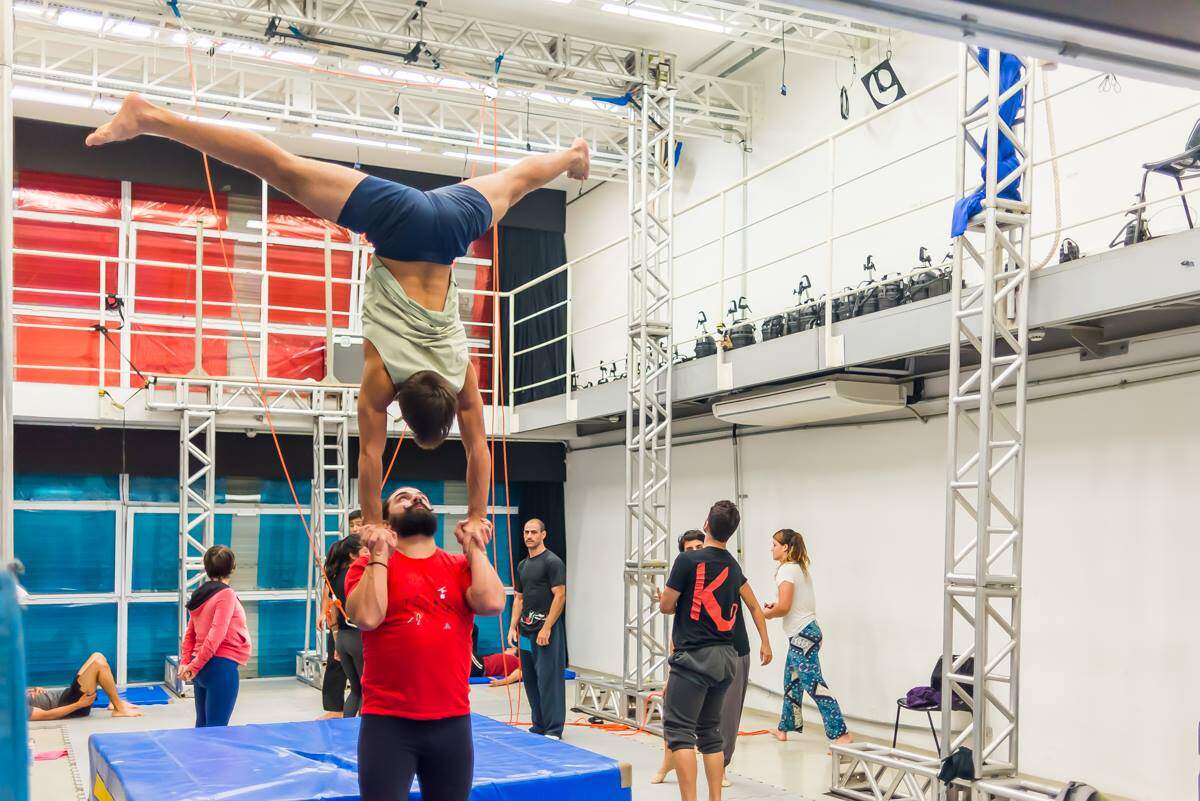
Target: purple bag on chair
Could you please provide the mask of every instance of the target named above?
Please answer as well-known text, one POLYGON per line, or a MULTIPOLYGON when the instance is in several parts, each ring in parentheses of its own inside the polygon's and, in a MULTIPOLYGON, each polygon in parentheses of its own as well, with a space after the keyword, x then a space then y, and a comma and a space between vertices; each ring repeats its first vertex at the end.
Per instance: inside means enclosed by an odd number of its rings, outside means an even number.
POLYGON ((906 705, 912 708, 941 707, 941 694, 940 690, 929 686, 919 686, 910 689, 906 695, 906 705))

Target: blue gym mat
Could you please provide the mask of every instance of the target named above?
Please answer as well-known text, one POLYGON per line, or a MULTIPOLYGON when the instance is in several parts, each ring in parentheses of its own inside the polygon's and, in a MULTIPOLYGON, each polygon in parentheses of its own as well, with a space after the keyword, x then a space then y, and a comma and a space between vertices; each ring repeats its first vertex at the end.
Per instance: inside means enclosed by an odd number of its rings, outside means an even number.
MULTIPOLYGON (((130 703, 140 706, 164 705, 169 702, 169 698, 164 688, 160 685, 142 687, 131 687, 119 692, 119 696, 130 703)), ((107 708, 110 700, 104 690, 97 689, 96 698, 92 705, 92 709, 107 708)))
MULTIPOLYGON (((359 720, 355 718, 291 723, 140 732, 96 734, 88 738, 91 767, 90 798, 94 801, 207 801, 216 797, 226 801, 358 801, 356 750, 359 720)), ((629 771, 618 762, 562 742, 535 735, 480 715, 472 715, 475 749, 474 801, 528 801, 560 798, 575 801, 630 801, 629 771)), ((408 798, 421 798, 415 782, 408 798)))
MULTIPOLYGON (((501 676, 496 677, 472 677, 468 680, 470 684, 488 684, 495 678, 504 678, 501 676)), ((564 670, 564 680, 572 680, 576 678, 576 672, 569 670, 564 670)))

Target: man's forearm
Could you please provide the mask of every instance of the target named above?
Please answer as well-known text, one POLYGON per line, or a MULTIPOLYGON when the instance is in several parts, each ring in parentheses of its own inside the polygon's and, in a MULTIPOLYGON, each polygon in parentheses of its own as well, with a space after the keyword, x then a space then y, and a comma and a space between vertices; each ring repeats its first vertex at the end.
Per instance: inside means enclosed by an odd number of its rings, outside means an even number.
POLYGON ((476 613, 485 616, 496 615, 503 611, 504 603, 504 588, 494 567, 488 559, 485 549, 477 543, 467 554, 471 577, 471 582, 467 591, 468 602, 476 613))
POLYGON ((372 455, 365 450, 359 455, 358 473, 359 505, 362 512, 364 523, 382 523, 382 457, 372 455))
POLYGON ((769 642, 769 636, 767 627, 766 618, 763 611, 756 602, 752 607, 751 612, 754 623, 760 638, 760 642, 769 642))
POLYGON ((466 453, 468 462, 466 476, 468 496, 468 504, 467 517, 474 519, 483 519, 487 517, 487 503, 491 473, 491 458, 486 443, 476 443, 467 449, 466 453))
POLYGON ((518 622, 523 611, 523 599, 521 594, 515 592, 514 597, 511 618, 510 628, 515 630, 518 626, 518 622))
POLYGON ((544 625, 551 628, 559 618, 565 606, 565 586, 564 592, 555 594, 550 607, 546 616, 544 625))
MULTIPOLYGON (((387 592, 386 569, 382 570, 376 565, 368 564, 362 578, 347 598, 346 612, 353 622, 364 630, 373 630, 381 624, 386 615, 387 601, 387 592)), ((372 555, 371 562, 376 558, 372 555)))

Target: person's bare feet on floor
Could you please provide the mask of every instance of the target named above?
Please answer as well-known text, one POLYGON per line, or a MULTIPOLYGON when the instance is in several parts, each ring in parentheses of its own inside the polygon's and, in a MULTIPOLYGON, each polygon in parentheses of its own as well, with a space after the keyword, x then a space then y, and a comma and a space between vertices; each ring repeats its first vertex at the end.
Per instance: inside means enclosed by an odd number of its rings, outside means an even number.
POLYGON ((568 169, 567 174, 569 178, 582 181, 587 179, 590 174, 590 150, 586 140, 580 137, 575 139, 570 149, 574 152, 576 159, 575 163, 568 169))
POLYGON ((771 731, 771 733, 774 738, 781 742, 786 742, 788 738, 786 731, 776 729, 771 731))
POLYGON ((334 711, 330 711, 324 713, 316 719, 318 720, 339 719, 344 717, 343 713, 338 712, 334 711))
MULTIPOLYGON (((837 744, 842 745, 854 742, 852 735, 848 732, 847 732, 831 741, 832 744, 837 744)), ((831 755, 832 751, 827 749, 826 755, 831 755)))
POLYGON ((665 770, 661 770, 654 774, 651 780, 650 784, 663 784, 666 778, 675 768, 672 767, 665 770))
POLYGON ((125 703, 118 706, 113 707, 111 717, 140 717, 144 715, 134 704, 125 703))
POLYGON ((132 93, 127 95, 116 115, 107 123, 101 126, 86 137, 85 144, 93 147, 131 139, 147 132, 146 125, 149 115, 158 109, 138 93, 132 93))

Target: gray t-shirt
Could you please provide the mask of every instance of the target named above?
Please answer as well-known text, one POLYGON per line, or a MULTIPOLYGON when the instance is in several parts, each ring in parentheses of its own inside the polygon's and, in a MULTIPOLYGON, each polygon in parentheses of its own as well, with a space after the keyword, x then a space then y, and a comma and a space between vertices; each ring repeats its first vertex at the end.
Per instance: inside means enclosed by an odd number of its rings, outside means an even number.
POLYGON ((32 718, 32 710, 36 708, 46 711, 56 708, 61 705, 60 702, 62 697, 66 690, 42 690, 32 693, 27 693, 28 717, 32 718))

